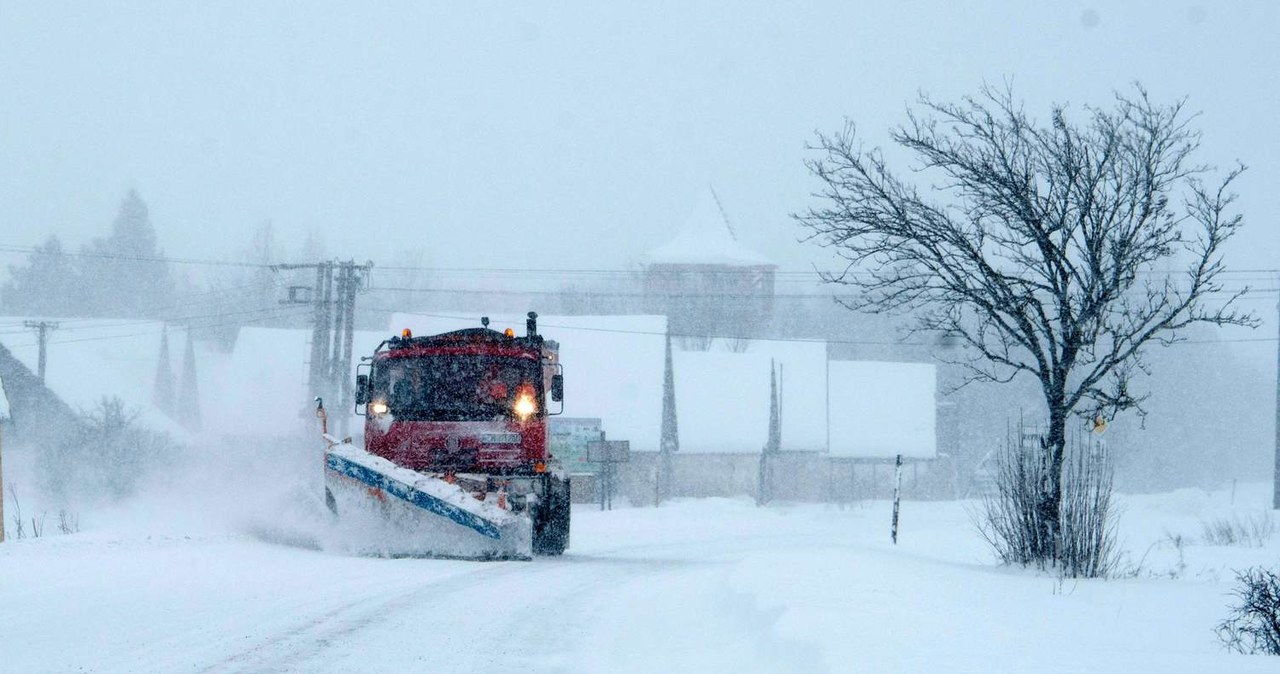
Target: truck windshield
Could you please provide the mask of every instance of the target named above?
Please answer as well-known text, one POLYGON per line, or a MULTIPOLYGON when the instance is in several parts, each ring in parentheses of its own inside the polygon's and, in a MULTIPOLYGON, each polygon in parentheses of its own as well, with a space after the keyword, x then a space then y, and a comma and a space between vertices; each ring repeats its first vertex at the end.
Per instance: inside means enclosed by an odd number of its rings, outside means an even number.
POLYGON ((449 355, 384 360, 375 366, 373 379, 374 397, 384 399, 396 419, 434 421, 480 421, 518 418, 517 404, 522 395, 533 400, 532 416, 542 416, 542 394, 541 369, 538 363, 527 359, 493 356, 465 356, 449 355))

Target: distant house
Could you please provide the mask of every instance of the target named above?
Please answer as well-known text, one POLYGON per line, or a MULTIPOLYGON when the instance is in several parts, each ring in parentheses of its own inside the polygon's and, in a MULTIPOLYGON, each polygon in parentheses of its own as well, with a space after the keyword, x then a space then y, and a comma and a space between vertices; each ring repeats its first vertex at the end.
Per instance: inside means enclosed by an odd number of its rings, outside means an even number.
POLYGON ((858 459, 887 459, 900 454, 907 458, 927 459, 936 457, 937 370, 934 364, 872 361, 832 361, 829 365, 830 420, 829 425, 831 456, 858 459))
POLYGON ((680 338, 686 347, 697 348, 697 338, 716 337, 750 337, 753 327, 772 316, 776 266, 772 261, 738 242, 715 194, 709 189, 702 196, 683 228, 670 242, 651 251, 645 256, 644 293, 647 312, 668 316, 673 336, 680 338))
MULTIPOLYGON (((105 319, 64 319, 59 321, 59 328, 49 334, 47 346, 47 366, 45 387, 72 410, 92 413, 104 398, 117 398, 146 426, 155 430, 168 432, 180 441, 189 441, 190 435, 156 400, 156 385, 161 356, 170 359, 165 365, 171 370, 180 372, 182 364, 178 357, 162 347, 166 333, 170 339, 185 340, 185 330, 167 326, 160 321, 105 319)), ((18 327, 0 332, 0 342, 29 373, 36 373, 39 359, 38 342, 33 332, 21 328, 30 317, 0 318, 0 325, 13 325, 18 327)), ((16 392, 10 391, 16 422, 20 424, 17 402, 12 399, 16 392)))

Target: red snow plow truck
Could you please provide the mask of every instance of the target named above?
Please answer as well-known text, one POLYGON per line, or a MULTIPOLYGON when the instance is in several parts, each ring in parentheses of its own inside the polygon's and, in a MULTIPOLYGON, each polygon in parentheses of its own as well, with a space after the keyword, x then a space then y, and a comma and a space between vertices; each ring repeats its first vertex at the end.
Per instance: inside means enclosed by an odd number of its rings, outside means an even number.
POLYGON ((525 336, 489 329, 486 317, 481 327, 417 337, 408 330, 382 343, 359 367, 356 382, 356 413, 365 416, 364 449, 326 435, 326 504, 340 519, 356 518, 362 528, 374 527, 384 531, 382 552, 397 555, 477 559, 529 559, 534 555, 560 555, 569 543, 570 499, 568 474, 548 451, 548 415, 548 402, 563 408, 563 381, 556 343, 537 334, 537 313, 529 312, 525 336))

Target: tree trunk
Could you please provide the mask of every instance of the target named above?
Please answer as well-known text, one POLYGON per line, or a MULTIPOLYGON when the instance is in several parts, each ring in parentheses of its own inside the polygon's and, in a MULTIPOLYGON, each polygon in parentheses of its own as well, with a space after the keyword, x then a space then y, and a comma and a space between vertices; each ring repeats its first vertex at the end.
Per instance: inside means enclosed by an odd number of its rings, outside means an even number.
POLYGON ((1049 395, 1048 406, 1048 427, 1041 441, 1044 461, 1039 513, 1039 520, 1043 536, 1038 555, 1044 562, 1051 563, 1058 561, 1061 539, 1062 473, 1066 441, 1065 430, 1068 415, 1064 403, 1065 397, 1062 393, 1054 392, 1049 395))

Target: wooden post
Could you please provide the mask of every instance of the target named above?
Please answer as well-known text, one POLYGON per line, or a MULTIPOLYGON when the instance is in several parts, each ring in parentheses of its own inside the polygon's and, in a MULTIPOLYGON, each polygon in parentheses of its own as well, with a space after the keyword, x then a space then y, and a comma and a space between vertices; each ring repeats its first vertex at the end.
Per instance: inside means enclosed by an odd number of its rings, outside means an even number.
POLYGON ((44 384, 46 371, 48 335, 50 331, 55 330, 59 328, 59 324, 43 320, 41 321, 24 321, 24 327, 37 330, 38 346, 38 377, 41 383, 44 384))
POLYGON ((895 464, 895 484, 893 494, 893 508, 891 538, 894 545, 896 545, 898 537, 899 509, 902 472, 902 454, 897 454, 895 464))
POLYGON ((608 492, 608 463, 601 463, 597 475, 597 485, 599 490, 600 504, 600 509, 603 513, 607 508, 608 492))
POLYGON ((4 542, 5 538, 4 501, 3 462, 3 456, 2 447, 3 443, 2 436, 4 426, 0 423, 0 543, 4 542))

